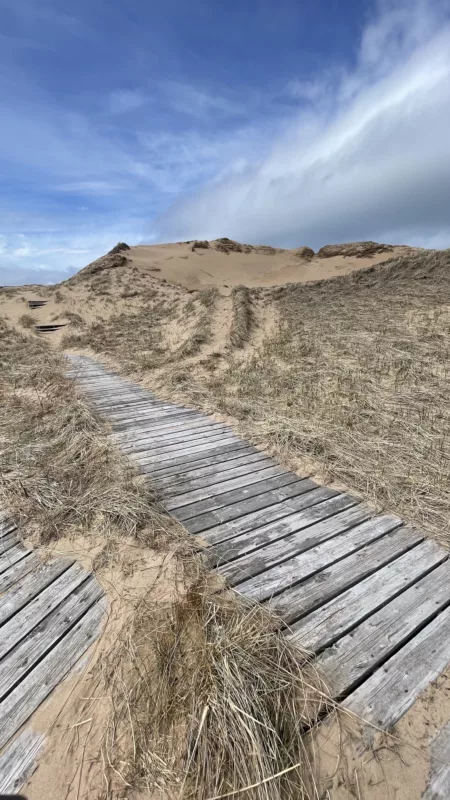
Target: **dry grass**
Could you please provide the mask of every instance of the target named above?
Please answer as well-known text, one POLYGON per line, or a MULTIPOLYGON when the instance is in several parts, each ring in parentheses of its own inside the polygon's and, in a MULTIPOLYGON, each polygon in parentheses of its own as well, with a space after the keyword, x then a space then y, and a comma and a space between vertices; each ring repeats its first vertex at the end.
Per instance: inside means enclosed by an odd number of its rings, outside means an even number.
MULTIPOLYGON (((186 368, 182 361, 190 353, 200 353, 207 339, 211 313, 205 306, 204 330, 193 330, 182 347, 172 352, 167 343, 166 330, 186 325, 186 313, 176 317, 179 309, 171 298, 160 303, 156 315, 128 314, 107 324, 96 337, 79 340, 110 356, 130 374, 152 373, 152 384, 172 399, 175 386, 178 399, 237 420, 243 433, 254 443, 269 447, 283 461, 317 473, 327 480, 335 480, 387 510, 397 512, 447 545, 450 502, 450 409, 448 400, 450 309, 450 251, 433 251, 399 259, 342 277, 309 284, 294 284, 274 289, 236 289, 233 294, 233 318, 230 332, 235 347, 256 335, 249 321, 250 304, 260 307, 262 324, 267 305, 280 322, 250 352, 225 350, 219 368, 207 369, 206 358, 186 368)), ((194 310, 200 304, 196 293, 190 301, 194 310)))
POLYGON ((318 713, 324 710, 326 693, 320 679, 306 655, 290 645, 277 628, 276 620, 259 606, 249 604, 235 594, 216 593, 204 578, 192 585, 184 597, 157 611, 144 603, 138 609, 133 627, 128 627, 121 642, 103 662, 103 691, 110 695, 112 708, 104 743, 104 761, 110 765, 109 776, 113 779, 120 775, 124 784, 148 792, 157 789, 159 797, 207 800, 231 793, 254 800, 298 800, 315 797, 312 755, 306 743, 305 732, 316 722, 318 713))
POLYGON ((214 308, 218 295, 218 290, 214 288, 202 290, 191 300, 185 306, 184 313, 188 315, 193 311, 196 315, 195 323, 192 331, 179 348, 175 356, 182 359, 196 355, 209 340, 211 335, 211 325, 214 308))
POLYGON ((230 358, 227 369, 203 385, 203 394, 218 410, 239 419, 250 438, 269 444, 282 457, 299 457, 330 480, 338 480, 380 506, 395 511, 420 526, 447 545, 450 501, 450 408, 448 401, 450 341, 450 250, 396 260, 385 266, 314 284, 294 285, 273 291, 272 296, 280 320, 278 329, 254 356, 242 363, 230 358))
POLYGON ((250 338, 253 321, 253 317, 251 295, 249 288, 244 286, 237 286, 232 289, 231 295, 232 301, 232 320, 229 335, 230 345, 235 348, 241 348, 250 338))
POLYGON ((24 313, 26 314, 21 315, 21 316, 18 321, 21 326, 26 329, 29 329, 34 327, 36 323, 36 321, 34 317, 30 314, 24 313))
POLYGON ((108 430, 74 389, 73 382, 65 376, 63 359, 41 341, 20 335, 1 323, 2 347, 0 359, 2 404, 1 419, 2 473, 0 484, 0 505, 9 511, 22 528, 35 533, 43 543, 78 531, 107 536, 124 534, 138 536, 146 525, 161 527, 161 515, 154 506, 142 480, 108 440, 108 430))

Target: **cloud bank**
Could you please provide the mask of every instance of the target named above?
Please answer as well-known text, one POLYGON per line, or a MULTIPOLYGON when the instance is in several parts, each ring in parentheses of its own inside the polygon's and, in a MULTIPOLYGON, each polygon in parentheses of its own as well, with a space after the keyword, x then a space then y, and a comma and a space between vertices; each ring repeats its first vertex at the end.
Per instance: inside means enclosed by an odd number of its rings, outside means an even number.
POLYGON ((311 82, 292 81, 288 90, 303 101, 301 111, 288 121, 265 157, 223 167, 222 173, 207 185, 178 201, 155 224, 159 240, 228 236, 243 241, 292 246, 305 243, 316 248, 326 243, 370 238, 393 242, 450 248, 450 31, 447 3, 431 2, 380 3, 376 16, 365 26, 353 70, 328 69, 311 82))

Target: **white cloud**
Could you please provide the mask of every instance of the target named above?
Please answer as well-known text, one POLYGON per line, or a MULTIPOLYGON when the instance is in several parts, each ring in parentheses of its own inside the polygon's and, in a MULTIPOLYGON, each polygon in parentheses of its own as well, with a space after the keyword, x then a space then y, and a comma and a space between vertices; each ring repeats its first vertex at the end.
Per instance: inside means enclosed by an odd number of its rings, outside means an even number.
POLYGON ((261 160, 260 153, 241 172, 222 170, 222 178, 175 205, 159 222, 157 230, 160 240, 227 235, 242 240, 286 244, 306 243, 316 246, 332 241, 366 238, 402 239, 420 244, 437 241, 450 244, 450 27, 444 21, 448 3, 406 2, 380 4, 380 11, 363 32, 357 65, 352 72, 336 71, 338 84, 323 96, 321 75, 317 76, 317 84, 299 85, 298 91, 311 101, 275 141, 269 154, 261 160))

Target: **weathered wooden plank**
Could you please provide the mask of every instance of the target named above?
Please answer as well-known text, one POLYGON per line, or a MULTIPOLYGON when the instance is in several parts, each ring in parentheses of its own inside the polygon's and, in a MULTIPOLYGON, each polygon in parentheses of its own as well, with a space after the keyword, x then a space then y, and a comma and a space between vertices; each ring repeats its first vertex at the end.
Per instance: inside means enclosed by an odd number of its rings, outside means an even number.
POLYGON ((188 492, 215 485, 225 481, 249 475, 266 468, 276 466, 276 462, 271 458, 265 457, 263 453, 258 453, 252 456, 248 456, 241 459, 237 459, 237 464, 230 462, 227 469, 227 464, 216 465, 205 470, 193 470, 178 481, 176 475, 161 481, 155 481, 154 483, 158 490, 171 497, 183 495, 188 492), (199 478, 193 473, 201 473, 199 478))
POLYGON ((350 692, 412 637, 450 603, 450 563, 448 560, 390 602, 333 645, 325 650, 319 658, 319 668, 323 671, 328 685, 335 696, 342 696, 350 692))
POLYGON ((383 729, 390 729, 411 706, 422 690, 426 688, 446 668, 450 661, 450 607, 446 607, 439 615, 374 673, 344 701, 343 705, 352 712, 362 717, 367 721, 383 729))
POLYGON ((107 412, 106 416, 110 422, 116 424, 132 420, 139 420, 144 421, 158 418, 163 413, 174 410, 179 411, 184 411, 184 408, 170 404, 153 402, 147 401, 145 405, 131 408, 129 406, 125 411, 107 412))
POLYGON ((135 443, 144 439, 149 442, 162 442, 177 441, 183 437, 190 436, 205 436, 209 432, 221 431, 226 430, 231 431, 229 426, 216 422, 212 422, 208 419, 204 419, 185 424, 183 423, 176 426, 167 426, 161 430, 138 432, 131 438, 125 439, 121 442, 121 446, 124 451, 135 444, 135 443))
MULTIPOLYGON (((343 525, 348 520, 347 527, 351 527, 354 520, 362 521, 370 516, 368 510, 359 506, 359 500, 349 495, 342 495, 338 494, 329 499, 265 524, 245 533, 210 548, 207 552, 209 562, 211 566, 221 565, 263 549, 260 554, 263 561, 278 553, 280 548, 284 549, 290 547, 286 537, 307 528, 315 523, 333 516, 356 505, 356 511, 344 518, 343 525)), ((321 542, 321 538, 312 540, 311 547, 321 542)), ((256 568, 258 557, 255 553, 253 563, 256 568)), ((248 559, 241 564, 248 566, 248 559)), ((335 529, 327 527, 327 531, 335 529)))
POLYGON ((47 696, 64 677, 98 636, 103 624, 106 602, 104 597, 92 607, 84 616, 69 632, 37 665, 11 693, 0 703, 0 748, 4 746, 47 696))
MULTIPOLYGON (((139 422, 137 421, 131 421, 126 423, 114 424, 111 425, 113 432, 126 432, 133 435, 142 431, 153 429, 153 420, 148 420, 139 422)), ((162 415, 158 418, 161 422, 166 421, 175 422, 179 420, 184 422, 193 418, 196 417, 195 412, 189 411, 176 413, 174 412, 168 412, 162 415)))
POLYGON ((239 444, 223 449, 219 453, 202 455, 193 458, 183 459, 180 462, 158 469, 156 464, 149 467, 142 467, 140 471, 144 474, 151 472, 151 480, 156 483, 159 478, 168 478, 173 475, 177 477, 191 474, 191 472, 207 467, 217 467, 217 465, 231 462, 240 457, 244 458, 250 455, 259 454, 261 453, 254 447, 247 445, 244 441, 240 441, 239 444))
POLYGON ((178 445, 188 443, 199 443, 216 435, 221 435, 232 432, 229 426, 216 424, 194 429, 186 427, 176 432, 166 435, 159 433, 155 435, 137 434, 134 440, 128 441, 121 444, 121 449, 126 453, 148 450, 166 445, 178 445))
POLYGON ((15 795, 29 779, 35 770, 37 765, 37 758, 42 747, 45 741, 45 735, 32 730, 25 730, 14 739, 14 741, 0 754, 0 795, 15 795))
POLYGON ((202 533, 202 538, 211 546, 227 541, 247 532, 258 529, 264 525, 337 496, 338 492, 324 487, 320 487, 307 478, 302 478, 302 490, 298 494, 255 511, 251 511, 238 518, 214 526, 202 533))
POLYGON ((17 582, 34 570, 39 567, 40 562, 36 555, 30 551, 25 551, 22 558, 8 569, 3 572, 0 576, 0 594, 3 593, 9 589, 17 582))
POLYGON ((0 558, 0 575, 24 557, 28 551, 22 544, 18 544, 9 550, 3 555, 0 558))
POLYGON ((98 411, 103 414, 109 414, 110 411, 132 409, 140 408, 148 403, 148 397, 145 395, 139 395, 135 396, 130 396, 123 398, 116 399, 112 398, 107 398, 103 400, 95 399, 97 400, 90 399, 93 403, 98 411))
POLYGON ((154 442, 139 444, 127 449, 127 454, 130 458, 141 457, 149 458, 164 453, 175 453, 190 448, 213 443, 213 444, 236 439, 235 435, 232 432, 219 430, 219 431, 202 435, 187 437, 182 440, 174 442, 154 442))
POLYGON ((244 594, 262 600, 270 597, 310 576, 362 547, 367 543, 380 537, 399 525, 401 521, 366 521, 369 514, 367 509, 357 506, 314 524, 219 568, 219 572, 233 585, 239 584, 239 591, 244 594))
POLYGON ((388 602, 410 586, 447 558, 447 553, 432 540, 426 540, 413 549, 385 566, 294 624, 287 636, 309 651, 317 651, 327 647, 343 636, 388 602))
POLYGON ((178 419, 170 418, 161 422, 151 422, 142 425, 138 428, 134 428, 123 431, 116 431, 112 433, 112 437, 121 447, 122 443, 135 441, 137 437, 141 437, 149 434, 162 435, 169 430, 175 431, 179 429, 190 428, 199 424, 204 424, 205 418, 201 415, 193 413, 192 415, 178 419))
POLYGON ((102 589, 96 580, 91 576, 76 588, 44 618, 31 631, 0 663, 0 697, 5 697, 41 659, 73 626, 103 594, 102 589))
POLYGON ((299 584, 286 590, 269 601, 267 605, 289 623, 295 621, 339 594, 412 548, 422 540, 424 536, 405 528, 400 528, 358 551, 299 584))
POLYGON ((17 529, 15 523, 10 520, 6 519, 4 521, 0 521, 0 540, 17 529))
POLYGON ((26 576, 18 585, 7 592, 2 598, 0 606, 0 624, 2 624, 10 617, 16 613, 55 580, 73 564, 73 560, 60 558, 50 563, 40 565, 38 569, 26 576))
POLYGON ((178 446, 169 449, 164 452, 153 451, 150 456, 146 453, 130 454, 131 458, 142 466, 153 464, 164 466, 166 462, 171 463, 175 458, 178 462, 180 458, 190 457, 200 453, 206 454, 208 452, 214 453, 223 447, 232 447, 242 442, 238 438, 231 435, 227 435, 220 438, 201 445, 193 445, 190 447, 184 447, 178 446))
POLYGON ((431 743, 430 748, 431 762, 427 788, 421 800, 447 800, 450 796, 450 722, 439 731, 439 732, 431 743))
POLYGON ((310 480, 306 485, 304 480, 298 479, 292 483, 276 490, 268 491, 235 504, 211 511, 197 517, 185 521, 184 525, 189 532, 197 534, 207 530, 219 524, 226 523, 249 514, 250 512, 267 508, 289 498, 302 494, 310 488, 310 480))
POLYGON ((170 491, 166 491, 164 501, 164 505, 167 510, 172 511, 208 498, 216 497, 229 491, 251 485, 273 477, 286 474, 282 467, 278 466, 265 466, 243 475, 239 475, 213 484, 209 484, 205 487, 197 489, 173 496, 170 491))
POLYGON ((16 530, 13 531, 0 538, 0 557, 7 553, 12 547, 20 543, 20 539, 18 535, 16 530))
POLYGON ((2 625, 0 632, 0 660, 22 639, 35 627, 72 592, 82 583, 86 580, 86 572, 77 562, 71 566, 42 591, 29 603, 2 625))
POLYGON ((225 506, 231 506, 241 503, 242 501, 285 486, 298 480, 297 476, 293 473, 289 472, 285 472, 276 476, 242 488, 233 490, 217 496, 202 500, 172 511, 172 515, 181 521, 196 517, 225 506))
POLYGON ((116 423, 112 421, 111 426, 114 431, 134 430, 138 428, 142 425, 150 425, 153 421, 172 420, 181 419, 185 420, 194 415, 195 417, 195 412, 187 409, 186 410, 170 409, 151 416, 147 415, 145 419, 130 416, 127 420, 122 420, 116 423))

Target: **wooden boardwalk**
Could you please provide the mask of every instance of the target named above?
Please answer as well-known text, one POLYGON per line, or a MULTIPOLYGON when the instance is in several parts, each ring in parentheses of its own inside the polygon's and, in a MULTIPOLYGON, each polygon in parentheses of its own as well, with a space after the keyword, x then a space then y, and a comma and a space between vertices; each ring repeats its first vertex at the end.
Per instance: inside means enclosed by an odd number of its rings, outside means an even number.
POLYGON ((71 370, 98 411, 110 421, 116 443, 144 472, 167 510, 206 544, 209 563, 239 592, 270 607, 288 623, 287 635, 316 654, 333 693, 345 706, 381 728, 390 728, 407 710, 420 692, 450 663, 450 563, 447 552, 393 515, 376 516, 355 497, 323 487, 282 468, 273 459, 237 436, 230 427, 202 413, 160 400, 148 391, 85 357, 71 357, 71 370))
POLYGON ((36 554, 22 544, 15 527, 3 514, 0 518, 0 794, 16 792, 32 770, 35 757, 45 737, 33 730, 24 730, 14 739, 19 730, 51 692, 63 679, 99 634, 104 619, 106 599, 98 582, 71 558, 60 558, 42 563, 36 554))

